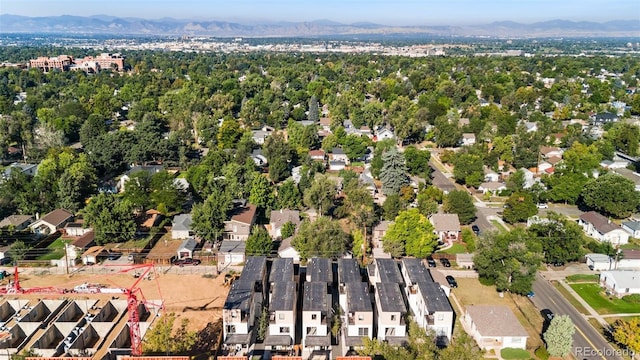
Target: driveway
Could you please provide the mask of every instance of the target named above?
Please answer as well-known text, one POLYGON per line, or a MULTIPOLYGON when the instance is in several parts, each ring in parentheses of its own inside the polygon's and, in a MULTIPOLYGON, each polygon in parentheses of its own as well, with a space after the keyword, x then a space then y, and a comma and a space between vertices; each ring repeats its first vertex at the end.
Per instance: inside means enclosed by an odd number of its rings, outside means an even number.
POLYGON ((557 315, 568 315, 571 319, 576 327, 576 331, 573 337, 573 354, 579 359, 583 359, 594 360, 598 359, 605 360, 622 360, 622 357, 617 354, 611 346, 587 321, 584 316, 577 311, 551 284, 538 273, 532 288, 536 296, 530 299, 539 310, 548 309, 557 315))

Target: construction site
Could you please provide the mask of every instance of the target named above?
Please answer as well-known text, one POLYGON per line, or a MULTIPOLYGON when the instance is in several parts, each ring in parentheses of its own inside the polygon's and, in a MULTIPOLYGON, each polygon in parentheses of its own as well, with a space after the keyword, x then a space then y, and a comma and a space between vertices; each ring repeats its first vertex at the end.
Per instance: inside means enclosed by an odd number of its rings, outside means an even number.
POLYGON ((221 307, 229 290, 224 283, 224 277, 208 278, 198 275, 179 275, 156 272, 153 265, 146 264, 110 269, 109 274, 97 276, 93 274, 49 275, 36 274, 33 270, 19 273, 17 268, 5 278, 0 293, 0 360, 10 360, 12 355, 30 350, 40 358, 68 357, 103 360, 114 360, 123 356, 143 356, 143 340, 146 333, 164 312, 174 312, 178 319, 188 319, 190 330, 205 333, 211 339, 198 339, 202 343, 199 351, 212 351, 216 341, 216 331, 212 331, 221 317, 221 307))

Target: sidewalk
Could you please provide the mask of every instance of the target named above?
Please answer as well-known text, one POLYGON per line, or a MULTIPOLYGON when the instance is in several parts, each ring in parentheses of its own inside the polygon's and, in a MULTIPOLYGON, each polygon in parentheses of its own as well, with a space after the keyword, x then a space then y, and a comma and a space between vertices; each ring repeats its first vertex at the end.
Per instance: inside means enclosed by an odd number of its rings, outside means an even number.
POLYGON ((582 305, 589 313, 589 315, 582 315, 588 318, 595 318, 606 330, 610 327, 609 323, 589 305, 584 299, 567 284, 565 280, 559 280, 558 283, 562 286, 582 305))

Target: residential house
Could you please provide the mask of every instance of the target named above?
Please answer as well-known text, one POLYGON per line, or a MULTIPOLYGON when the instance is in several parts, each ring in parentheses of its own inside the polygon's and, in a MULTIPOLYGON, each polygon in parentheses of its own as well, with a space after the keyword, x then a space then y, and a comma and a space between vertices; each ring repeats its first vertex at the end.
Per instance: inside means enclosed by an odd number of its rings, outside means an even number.
POLYGON ((616 114, 608 112, 602 112, 604 113, 599 113, 592 116, 590 118, 591 123, 595 125, 603 125, 609 123, 616 122, 619 120, 619 116, 616 114))
POLYGON ((288 258, 276 258, 272 260, 271 269, 269 275, 269 280, 270 286, 274 286, 277 283, 291 282, 295 281, 294 274, 294 267, 292 259, 288 258))
POLYGON ((309 156, 312 161, 320 161, 324 163, 326 159, 326 154, 324 150, 320 149, 316 150, 310 150, 309 152, 309 156))
POLYGON ((403 276, 406 284, 404 288, 405 294, 409 307, 414 319, 420 327, 434 331, 439 344, 446 345, 451 339, 454 321, 454 311, 443 288, 438 283, 434 282, 429 271, 426 268, 420 259, 404 258, 401 263, 403 276))
POLYGON ((221 268, 228 266, 238 265, 245 262, 246 241, 223 240, 221 243, 217 253, 217 257, 218 267, 221 268))
POLYGON ((389 227, 389 225, 393 224, 393 221, 389 221, 385 220, 383 221, 382 221, 377 225, 373 228, 372 241, 372 245, 377 248, 382 248, 382 240, 386 233, 389 227))
POLYGON ((377 141, 381 141, 387 139, 395 139, 396 137, 393 131, 385 127, 382 128, 377 130, 374 136, 374 140, 377 141))
POLYGON ((331 119, 327 117, 323 117, 319 119, 320 128, 323 130, 329 132, 331 132, 331 119))
POLYGON ((198 244, 196 240, 193 238, 186 238, 180 245, 177 250, 177 259, 192 258, 193 254, 198 244))
POLYGON ((11 229, 15 231, 21 231, 27 228, 33 221, 34 217, 30 215, 10 215, 0 221, 0 229, 11 229))
POLYGON ((331 260, 327 258, 313 258, 308 261, 307 265, 306 274, 306 282, 323 282, 327 284, 333 284, 333 270, 331 260))
POLYGON ((527 332, 508 306, 500 305, 469 305, 466 310, 463 317, 463 325, 467 331, 476 341, 481 349, 494 350, 498 353, 501 349, 510 348, 526 349, 526 343, 529 336, 527 332))
POLYGON ((295 341, 296 325, 297 284, 291 281, 286 282, 276 282, 270 287, 269 308, 269 326, 264 341, 265 348, 271 350, 271 354, 282 355, 287 355, 292 350, 295 341))
POLYGON ((523 188, 526 189, 530 188, 532 186, 536 183, 535 175, 533 172, 526 168, 520 168, 519 171, 523 171, 522 172, 524 176, 524 181, 523 188))
POLYGON ((600 273, 600 285, 607 290, 607 291, 615 296, 620 297, 633 294, 640 294, 640 271, 618 270, 613 270, 609 271, 604 271, 600 273))
POLYGON ((531 133, 529 132, 534 132, 538 131, 538 127, 537 123, 533 122, 524 122, 524 126, 526 130, 526 132, 531 133))
POLYGON ((434 232, 439 236, 439 240, 445 243, 451 243, 455 241, 459 241, 461 238, 461 227, 458 216, 457 214, 448 214, 438 213, 430 216, 430 220, 434 227, 434 232))
POLYGON ((372 302, 368 284, 361 282, 345 283, 345 297, 341 298, 340 305, 344 314, 343 321, 343 326, 341 343, 343 348, 343 353, 362 347, 363 343, 362 340, 364 337, 373 338, 373 332, 374 318, 372 302))
POLYGON ((609 256, 605 254, 590 253, 585 255, 586 263, 589 268, 595 271, 601 271, 612 270, 614 267, 614 259, 609 256))
POLYGON ((377 258, 372 263, 367 266, 368 277, 370 284, 374 285, 378 283, 390 283, 403 284, 404 282, 398 263, 396 260, 388 258, 377 258))
POLYGON ((640 270, 640 250, 636 249, 623 249, 620 254, 617 261, 617 269, 622 270, 640 270))
POLYGON ((66 210, 62 209, 57 209, 50 212, 38 220, 29 225, 33 232, 39 235, 49 235, 63 228, 68 222, 72 221, 73 217, 72 213, 66 210))
POLYGON ((255 143, 259 145, 263 145, 267 137, 271 136, 273 129, 274 128, 264 127, 258 130, 252 130, 252 138, 255 143))
POLYGON ((282 209, 271 211, 270 217, 269 228, 269 232, 272 238, 282 238, 282 229, 285 224, 289 223, 294 224, 296 229, 300 224, 300 212, 297 210, 282 209))
POLYGON ((262 305, 265 301, 266 267, 266 258, 261 256, 248 257, 241 275, 231 286, 222 310, 223 326, 223 349, 232 355, 248 355, 255 340, 255 328, 257 327, 258 319, 261 313, 262 305))
POLYGON ((331 162, 342 162, 348 165, 349 164, 349 160, 348 156, 344 153, 343 149, 336 147, 334 147, 331 154, 330 155, 331 162))
POLYGON ((107 253, 106 249, 102 246, 90 246, 82 255, 81 261, 85 265, 91 265, 96 264, 105 257, 107 253))
POLYGON ((138 172, 146 172, 151 176, 165 169, 163 165, 146 165, 144 166, 135 166, 133 167, 120 177, 116 186, 120 193, 121 192, 125 191, 125 185, 130 179, 132 175, 138 172))
POLYGON ((375 318, 377 326, 377 334, 376 338, 394 345, 401 345, 406 342, 407 327, 405 319, 407 314, 407 310, 399 283, 377 283, 375 286, 375 295, 376 309, 375 318))
POLYGON ((338 286, 339 290, 344 290, 344 286, 348 283, 358 282, 357 283, 362 282, 362 275, 357 260, 352 258, 339 258, 338 261, 338 286))
POLYGON ((484 182, 478 187, 478 191, 482 192, 482 194, 488 194, 486 193, 494 194, 507 189, 506 184, 502 182, 484 182))
POLYGON ((540 154, 544 159, 548 159, 552 157, 557 157, 562 158, 563 154, 563 150, 558 147, 546 146, 541 146, 539 152, 540 150, 540 154))
POLYGON ((627 167, 630 163, 626 160, 617 156, 614 156, 613 160, 603 160, 600 162, 600 166, 605 169, 613 170, 614 169, 622 169, 627 167))
POLYGON ((329 170, 332 171, 337 171, 344 170, 346 167, 346 163, 343 161, 337 161, 331 160, 333 161, 329 161, 329 170))
POLYGON ((613 172, 626 178, 630 180, 634 183, 636 191, 640 191, 640 174, 629 169, 625 168, 616 168, 618 169, 613 169, 613 172))
POLYGON ((370 172, 365 170, 365 171, 360 174, 359 177, 359 181, 361 185, 367 189, 372 197, 374 197, 377 192, 377 188, 374 181, 373 177, 372 177, 370 172))
POLYGON ((470 146, 475 144, 476 142, 476 137, 474 133, 463 133, 462 136, 462 146, 470 146))
POLYGON ((300 255, 298 251, 291 245, 292 239, 293 241, 293 236, 281 240, 280 244, 278 248, 278 256, 282 258, 292 258, 294 263, 300 263, 300 255))
POLYGON ((66 236, 75 237, 79 237, 92 230, 91 228, 87 228, 83 227, 84 223, 82 221, 78 221, 78 222, 73 221, 71 222, 66 223, 63 229, 66 236))
POLYGON ((553 165, 550 163, 546 161, 543 161, 539 163, 537 169, 539 174, 540 173, 549 173, 549 171, 553 171, 553 165))
POLYGON ((592 237, 601 242, 609 242, 613 246, 617 246, 627 244, 629 239, 629 234, 618 225, 612 222, 607 218, 600 214, 594 211, 590 211, 581 215, 579 218, 578 223, 583 229, 588 236, 592 237))
POLYGON ((29 176, 35 176, 37 172, 38 165, 34 164, 18 163, 13 163, 4 170, 3 175, 4 179, 9 179, 13 171, 17 171, 29 176))
POLYGON ((82 260, 82 255, 91 247, 95 245, 95 233, 93 229, 89 228, 88 231, 74 239, 66 248, 67 261, 70 266, 75 266, 78 259, 82 260))
POLYGON ((243 203, 235 207, 231 212, 230 220, 225 221, 225 231, 223 235, 223 239, 227 240, 246 241, 251 233, 251 229, 255 222, 257 208, 255 205, 243 202, 243 203))
POLYGON ((323 282, 305 282, 303 290, 302 309, 302 332, 303 358, 310 358, 312 353, 317 352, 325 353, 325 358, 330 358, 331 344, 331 331, 332 296, 327 288, 327 284, 323 282))
POLYGON ((373 136, 371 129, 367 126, 363 126, 365 125, 361 126, 359 130, 360 134, 366 136, 370 138, 374 137, 373 136))
POLYGON ((500 178, 499 174, 498 174, 489 168, 487 167, 485 167, 484 172, 484 181, 487 182, 497 182, 501 179, 500 178))
POLYGON ((196 234, 192 228, 192 214, 179 214, 174 217, 172 222, 171 237, 173 239, 186 239, 194 236, 196 234))
POLYGON ((251 154, 251 158, 254 162, 254 164, 258 167, 264 167, 268 165, 268 159, 263 154, 262 149, 254 149, 251 154))
POLYGON ((635 220, 633 221, 627 221, 622 223, 622 229, 628 232, 633 238, 640 239, 640 221, 635 220))

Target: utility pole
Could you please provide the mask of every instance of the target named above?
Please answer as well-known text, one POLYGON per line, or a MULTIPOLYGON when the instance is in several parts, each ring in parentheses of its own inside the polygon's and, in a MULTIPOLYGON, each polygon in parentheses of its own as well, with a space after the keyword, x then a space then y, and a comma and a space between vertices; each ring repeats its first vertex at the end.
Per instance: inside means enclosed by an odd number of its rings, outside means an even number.
POLYGON ((68 245, 67 241, 64 241, 64 248, 65 256, 64 254, 65 268, 65 272, 68 276, 69 272, 68 254, 68 245))

